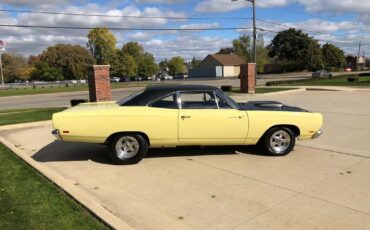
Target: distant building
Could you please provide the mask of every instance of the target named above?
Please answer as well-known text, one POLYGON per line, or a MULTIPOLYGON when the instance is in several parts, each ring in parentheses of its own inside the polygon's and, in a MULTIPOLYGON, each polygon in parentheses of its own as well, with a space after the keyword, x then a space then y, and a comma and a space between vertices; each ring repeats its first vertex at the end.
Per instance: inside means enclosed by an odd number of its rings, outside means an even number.
POLYGON ((346 67, 348 67, 352 69, 357 69, 357 62, 358 64, 359 69, 363 69, 365 66, 366 59, 365 56, 361 56, 358 58, 357 56, 353 55, 347 55, 346 58, 346 67))
POLYGON ((247 63, 237 55, 231 54, 215 54, 213 55, 209 55, 202 61, 199 64, 196 68, 191 69, 190 68, 188 72, 189 78, 214 77, 237 77, 240 73, 240 65, 247 63))

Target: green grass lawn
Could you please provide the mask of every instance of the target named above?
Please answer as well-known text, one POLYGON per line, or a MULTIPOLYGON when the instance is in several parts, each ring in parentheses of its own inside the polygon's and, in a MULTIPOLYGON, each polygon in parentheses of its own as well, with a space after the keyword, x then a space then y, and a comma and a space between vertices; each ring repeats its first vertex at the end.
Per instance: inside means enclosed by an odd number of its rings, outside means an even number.
MULTIPOLYGON (((335 77, 332 79, 322 79, 315 81, 310 82, 306 85, 313 86, 370 86, 370 77, 366 76, 363 76, 359 77, 359 81, 357 82, 349 82, 347 81, 347 77, 343 76, 344 77, 335 77)), ((353 77, 357 77, 355 76, 350 76, 353 77)))
POLYGON ((53 113, 61 111, 65 109, 66 108, 45 108, 43 109, 32 109, 4 110, 0 110, 0 126, 3 125, 22 123, 39 121, 46 120, 50 120, 51 118, 53 113))
POLYGON ((275 86, 343 86, 364 87, 369 87, 370 85, 370 76, 347 75, 343 76, 335 77, 334 77, 330 79, 314 79, 294 80, 290 80, 277 82, 273 82, 275 86), (347 79, 349 77, 358 77, 358 81, 352 82, 348 82, 347 79))
POLYGON ((1 161, 0 174, 0 229, 94 229, 108 229, 82 207, 69 197, 53 184, 42 176, 36 171, 21 160, 10 151, 4 145, 0 144, 0 163, 1 161))
MULTIPOLYGON (((256 93, 259 94, 275 92, 291 90, 296 89, 298 88, 279 88, 273 87, 275 88, 271 87, 257 87, 256 89, 256 93)), ((231 92, 224 92, 227 93, 233 94, 236 93, 241 93, 240 90, 240 88, 234 88, 234 86, 231 92)))
MULTIPOLYGON (((35 87, 35 88, 31 86, 27 87, 20 87, 14 88, 0 89, 0 97, 9 96, 31 95, 53 93, 68 92, 87 91, 88 89, 88 85, 86 84, 68 84, 68 88, 67 86, 63 84, 64 85, 52 86, 46 86, 48 85, 43 86, 39 85, 35 87)), ((145 87, 149 85, 158 84, 156 83, 146 82, 142 82, 140 83, 111 83, 111 88, 114 89, 118 88, 139 87, 145 87)))
MULTIPOLYGON (((107 227, 92 216, 92 215, 66 194, 19 158, 2 144, 0 145, 0 229, 84 229, 107 229, 107 227)), ((51 119, 53 113, 63 110, 65 108, 52 108, 48 109, 36 109, 4 110, 0 111, 0 125, 11 124, 51 119)))

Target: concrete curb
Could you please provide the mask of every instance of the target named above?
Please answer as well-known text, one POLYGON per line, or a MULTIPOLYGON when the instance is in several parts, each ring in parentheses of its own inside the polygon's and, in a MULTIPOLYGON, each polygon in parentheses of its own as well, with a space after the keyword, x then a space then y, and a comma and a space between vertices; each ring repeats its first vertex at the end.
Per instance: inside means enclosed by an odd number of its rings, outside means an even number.
MULTIPOLYGON (((63 177, 46 167, 41 163, 37 162, 33 160, 29 157, 24 154, 26 150, 21 150, 15 147, 14 144, 0 136, 0 142, 6 146, 19 157, 24 160, 24 161, 51 181, 53 181, 57 186, 68 194, 74 199, 87 209, 94 214, 109 226, 114 229, 134 230, 134 228, 124 222, 119 218, 105 208, 99 203, 94 200, 90 195, 83 191, 77 188, 67 180, 63 177)), ((37 122, 8 126, 0 127, 0 130, 10 130, 13 126, 13 129, 30 128, 42 125, 46 125, 50 124, 50 121, 37 122)))
POLYGON ((53 122, 50 120, 46 120, 48 121, 44 121, 32 122, 24 123, 9 125, 0 126, 0 131, 11 130, 19 129, 24 128, 31 128, 41 126, 46 126, 51 124, 53 122))

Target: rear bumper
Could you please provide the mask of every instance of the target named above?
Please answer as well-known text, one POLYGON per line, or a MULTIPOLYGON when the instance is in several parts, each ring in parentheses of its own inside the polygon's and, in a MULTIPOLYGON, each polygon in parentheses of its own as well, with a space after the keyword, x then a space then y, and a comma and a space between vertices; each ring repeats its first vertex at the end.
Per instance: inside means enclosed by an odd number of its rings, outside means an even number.
POLYGON ((57 140, 62 141, 62 139, 60 135, 60 133, 58 129, 54 129, 51 133, 57 140))
POLYGON ((323 131, 321 130, 319 130, 316 132, 315 133, 312 137, 312 139, 313 139, 317 138, 323 134, 323 131))

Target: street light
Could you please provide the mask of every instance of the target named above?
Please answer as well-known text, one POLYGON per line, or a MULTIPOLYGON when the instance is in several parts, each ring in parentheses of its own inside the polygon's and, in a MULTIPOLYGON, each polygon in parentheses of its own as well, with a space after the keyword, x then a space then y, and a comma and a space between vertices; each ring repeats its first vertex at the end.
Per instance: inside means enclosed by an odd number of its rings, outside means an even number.
MULTIPOLYGON (((257 59, 256 44, 257 35, 256 32, 256 17, 255 4, 255 0, 246 0, 244 1, 248 1, 252 3, 253 11, 253 49, 254 59, 254 63, 258 64, 257 63, 257 59)), ((237 0, 230 0, 234 2, 237 1, 239 0, 237 0)))

